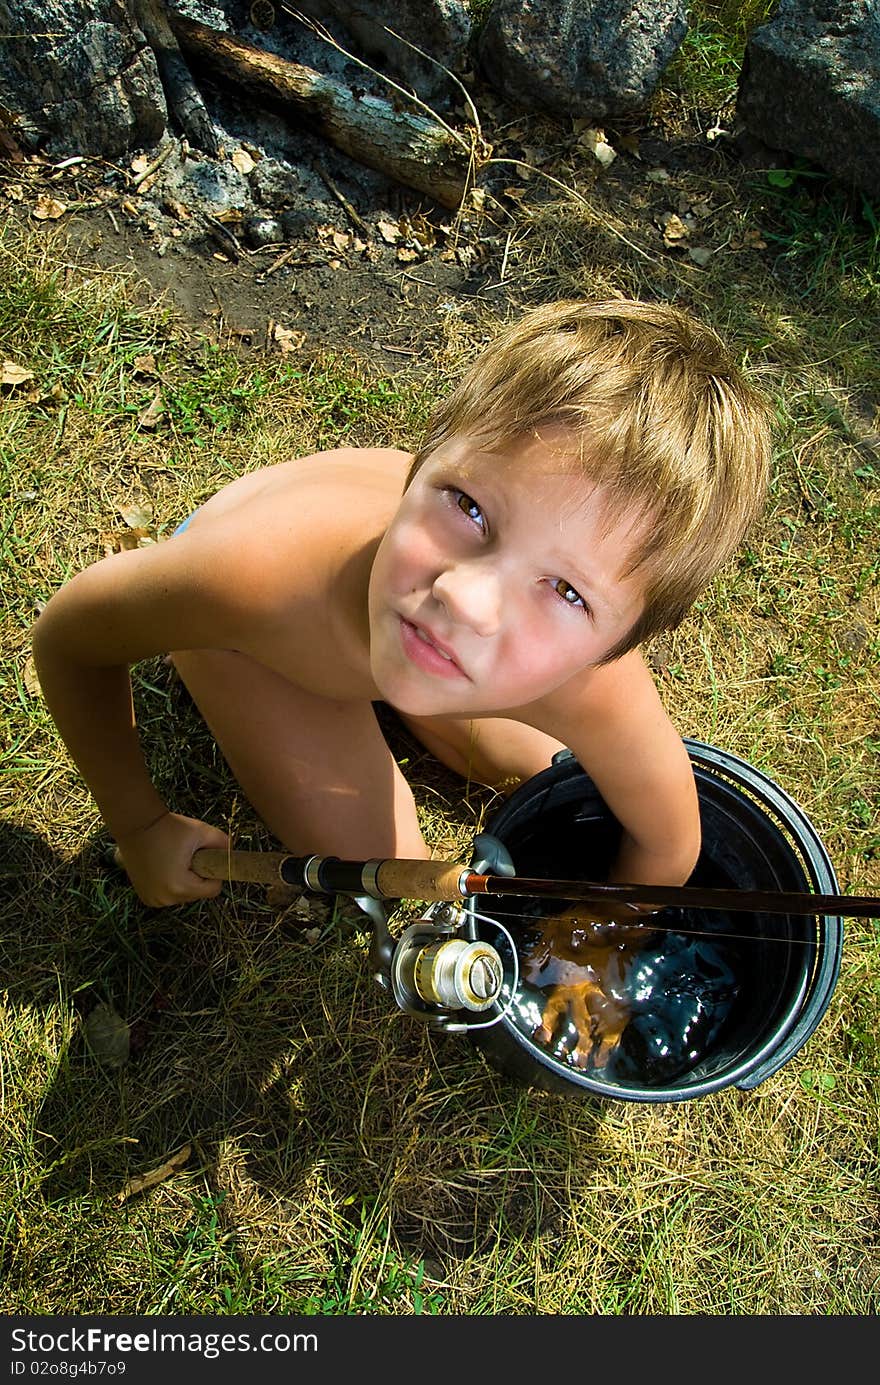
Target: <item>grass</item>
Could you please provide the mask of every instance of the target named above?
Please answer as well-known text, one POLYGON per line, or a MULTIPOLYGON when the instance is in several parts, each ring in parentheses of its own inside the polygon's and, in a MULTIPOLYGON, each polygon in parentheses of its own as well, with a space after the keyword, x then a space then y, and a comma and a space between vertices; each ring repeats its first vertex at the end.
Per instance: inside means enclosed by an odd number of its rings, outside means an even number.
MULTIPOLYGON (((209 493, 242 470, 339 442, 394 441, 417 434, 428 400, 492 324, 490 315, 417 378, 377 376, 352 356, 244 358, 197 340, 132 282, 75 260, 62 238, 18 238, 10 227, 0 242, 0 354, 34 372, 33 386, 5 391, 0 405, 3 535, 0 1006, 0 1260, 6 1313, 409 1315, 848 1315, 877 1313, 880 1296, 877 1224, 880 949, 876 923, 852 921, 831 1006, 810 1043, 762 1086, 681 1104, 593 1104, 520 1087, 488 1066, 464 1040, 431 1036, 369 981, 361 918, 351 906, 278 907, 258 887, 230 887, 219 900, 163 912, 144 909, 105 861, 102 824, 53 731, 29 667, 29 628, 40 605, 73 571, 120 544, 159 539, 209 493), (130 1025, 131 1058, 117 1069, 100 1064, 84 1042, 86 1022, 101 1001, 130 1025), (190 1146, 189 1158, 150 1190, 124 1197, 127 1182, 190 1146), (158 395, 163 414, 151 429, 138 422, 158 395)), ((776 400, 776 456, 771 499, 763 522, 678 633, 650 648, 663 698, 681 731, 739 754, 778 781, 812 817, 847 892, 880 893, 880 594, 876 222, 827 183, 797 176, 787 185, 719 163, 710 173, 682 173, 656 195, 710 199, 706 231, 717 251, 704 269, 662 250, 647 218, 626 220, 600 181, 592 210, 565 198, 524 211, 509 269, 521 302, 604 289, 680 298, 717 326, 776 400)), ((226 825, 242 848, 271 846, 187 699, 159 663, 137 668, 134 693, 154 776, 180 809, 226 825)), ((491 795, 462 788, 399 734, 394 747, 415 787, 426 834, 439 849, 462 851, 491 808, 491 795)))

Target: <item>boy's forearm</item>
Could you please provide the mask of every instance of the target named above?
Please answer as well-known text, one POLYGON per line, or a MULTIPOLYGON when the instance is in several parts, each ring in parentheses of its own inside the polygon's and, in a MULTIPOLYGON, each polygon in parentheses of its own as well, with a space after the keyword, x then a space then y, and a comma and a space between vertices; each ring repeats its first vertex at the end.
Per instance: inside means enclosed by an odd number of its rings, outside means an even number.
POLYGON ((78 666, 57 653, 36 630, 33 646, 34 660, 46 704, 73 759, 84 778, 112 835, 118 840, 151 824, 165 812, 167 807, 153 785, 146 768, 135 723, 127 668, 78 666))
POLYGON ((685 883, 693 870, 699 850, 699 842, 695 840, 672 843, 661 846, 647 845, 638 841, 630 833, 623 831, 619 848, 608 875, 608 883, 616 883, 680 885, 685 883))

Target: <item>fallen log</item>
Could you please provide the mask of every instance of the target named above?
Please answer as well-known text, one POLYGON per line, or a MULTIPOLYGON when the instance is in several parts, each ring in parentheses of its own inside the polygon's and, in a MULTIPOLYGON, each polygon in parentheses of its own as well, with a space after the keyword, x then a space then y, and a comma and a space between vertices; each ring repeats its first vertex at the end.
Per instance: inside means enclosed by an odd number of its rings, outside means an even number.
POLYGON ((259 97, 295 110, 314 129, 348 156, 400 183, 425 194, 447 208, 458 208, 464 195, 473 152, 467 139, 439 123, 397 108, 378 97, 357 92, 333 78, 246 43, 227 33, 218 31, 170 12, 171 25, 182 50, 211 73, 259 97))

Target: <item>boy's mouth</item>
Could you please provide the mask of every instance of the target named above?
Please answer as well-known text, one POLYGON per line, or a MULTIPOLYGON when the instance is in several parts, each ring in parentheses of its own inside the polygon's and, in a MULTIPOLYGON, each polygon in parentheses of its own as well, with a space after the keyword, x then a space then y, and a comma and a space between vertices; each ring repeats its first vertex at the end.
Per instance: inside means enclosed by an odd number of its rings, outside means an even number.
POLYGON ((423 670, 438 676, 450 678, 460 678, 466 676, 457 661, 453 652, 449 647, 433 637, 427 630, 401 616, 400 621, 401 640, 404 652, 411 662, 423 670))

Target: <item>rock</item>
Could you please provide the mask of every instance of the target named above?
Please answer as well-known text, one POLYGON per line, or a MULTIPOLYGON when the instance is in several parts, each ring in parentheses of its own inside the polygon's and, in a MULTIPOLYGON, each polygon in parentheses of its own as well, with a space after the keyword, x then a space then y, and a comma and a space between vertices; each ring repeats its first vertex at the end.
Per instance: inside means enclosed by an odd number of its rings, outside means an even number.
POLYGON ((455 73, 461 73, 466 65, 471 29, 470 15, 461 0, 303 0, 297 8, 331 28, 335 37, 353 52, 370 60, 378 70, 413 88, 423 100, 453 95, 452 84, 438 66, 438 62, 455 73), (408 40, 436 60, 432 63, 413 51, 394 34, 408 40), (345 44, 344 31, 350 37, 345 44))
POLYGON ((597 119, 628 114, 646 106, 664 70, 683 41, 687 31, 687 0, 597 0, 586 6, 574 0, 497 0, 479 40, 479 63, 488 81, 521 110, 545 109, 560 116, 577 116, 597 119))
POLYGON ((134 27, 122 0, 0 0, 0 32, 18 36, 0 43, 0 104, 15 114, 15 136, 23 148, 63 154, 74 152, 115 159, 133 148, 154 146, 165 131, 168 110, 153 53, 140 30, 134 27))
POLYGON ((262 205, 276 211, 283 210, 297 205, 302 196, 302 183, 297 171, 272 158, 264 158, 258 162, 250 177, 250 184, 255 199, 262 205))
POLYGON ((285 238, 281 222, 273 217, 249 217, 244 224, 243 232, 247 243, 253 248, 261 248, 267 245, 281 243, 285 238))
POLYGON ((839 180, 859 188, 870 197, 880 196, 880 6, 876 0, 782 0, 772 20, 754 31, 748 43, 737 97, 737 118, 748 132, 772 148, 811 160, 839 180))

